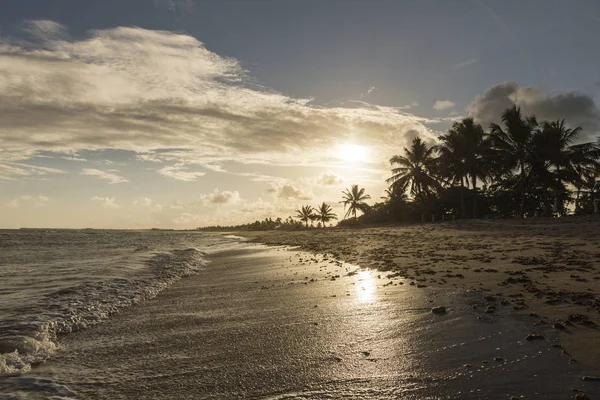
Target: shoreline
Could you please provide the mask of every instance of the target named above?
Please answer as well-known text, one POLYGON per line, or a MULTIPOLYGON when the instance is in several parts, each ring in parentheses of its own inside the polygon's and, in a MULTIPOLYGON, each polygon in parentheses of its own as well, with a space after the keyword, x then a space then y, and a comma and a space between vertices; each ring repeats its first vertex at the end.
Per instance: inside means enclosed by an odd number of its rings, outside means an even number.
POLYGON ((361 267, 377 270, 393 284, 401 282, 418 288, 433 287, 465 291, 476 290, 491 300, 489 312, 494 313, 494 309, 508 308, 531 318, 531 323, 558 334, 561 343, 573 360, 600 371, 600 251, 600 217, 576 217, 562 219, 511 220, 466 220, 406 226, 365 227, 356 229, 344 228, 313 229, 304 231, 251 231, 235 233, 254 242, 275 245, 293 246, 315 254, 323 254, 361 267))
MULTIPOLYGON (((62 340, 63 350, 56 357, 24 376, 23 385, 40 384, 41 394, 55 393, 70 398, 189 398, 192 392, 196 398, 223 398, 320 399, 335 396, 349 398, 428 398, 503 399, 512 396, 549 399, 568 396, 574 388, 589 395, 600 394, 598 383, 582 381, 582 376, 591 375, 589 368, 572 362, 557 348, 554 334, 546 335, 545 340, 525 341, 526 334, 542 332, 543 327, 530 327, 527 319, 508 309, 499 309, 496 314, 486 314, 483 307, 472 308, 487 302, 480 294, 431 287, 423 289, 400 283, 400 277, 388 286, 386 277, 373 270, 366 271, 329 257, 289 249, 250 244, 242 249, 233 249, 211 255, 204 272, 179 281, 154 298, 126 309, 103 324, 67 336, 62 340), (441 315, 431 313, 431 307, 445 305, 448 313, 441 315)), ((11 380, 19 389, 19 380, 11 380)))

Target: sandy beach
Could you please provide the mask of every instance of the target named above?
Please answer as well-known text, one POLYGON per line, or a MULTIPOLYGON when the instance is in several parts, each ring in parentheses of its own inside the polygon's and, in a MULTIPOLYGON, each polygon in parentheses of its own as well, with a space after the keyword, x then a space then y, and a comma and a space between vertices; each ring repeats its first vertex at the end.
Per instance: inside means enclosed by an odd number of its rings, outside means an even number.
POLYGON ((548 331, 555 331, 572 360, 594 368, 600 368, 600 333, 597 327, 600 321, 600 219, 596 217, 577 218, 572 217, 561 219, 495 220, 468 220, 400 227, 385 227, 354 229, 318 229, 294 232, 247 232, 243 234, 259 242, 274 245, 291 245, 315 253, 325 254, 365 268, 378 269, 390 285, 405 284, 425 289, 430 287, 482 292, 490 302, 484 306, 490 314, 502 309, 510 309, 530 318, 531 324, 542 327, 548 331))
MULTIPOLYGON (((286 248, 247 243, 240 248, 208 254, 209 264, 197 275, 182 279, 154 298, 128 308, 100 325, 61 337, 59 353, 23 376, 4 379, 0 389, 27 399, 57 398, 116 399, 221 399, 225 398, 288 399, 374 398, 379 399, 543 399, 572 398, 581 392, 593 399, 600 394, 599 382, 582 380, 598 372, 592 367, 571 360, 558 343, 562 333, 542 325, 533 326, 531 317, 502 304, 479 291, 471 291, 432 284, 436 274, 426 274, 427 280, 413 285, 399 275, 388 279, 387 273, 341 261, 330 256, 286 248), (432 314, 432 307, 445 306, 445 313, 432 314), (494 313, 485 313, 490 304, 498 306, 494 313), (529 341, 528 335, 540 335, 529 341)), ((360 237, 366 231, 324 232, 327 236, 353 235, 354 240, 377 243, 360 237)), ((407 231, 427 229, 432 227, 413 227, 407 231)), ((585 329, 569 326, 566 331, 585 329)), ((288 238, 307 236, 303 233, 288 238)))

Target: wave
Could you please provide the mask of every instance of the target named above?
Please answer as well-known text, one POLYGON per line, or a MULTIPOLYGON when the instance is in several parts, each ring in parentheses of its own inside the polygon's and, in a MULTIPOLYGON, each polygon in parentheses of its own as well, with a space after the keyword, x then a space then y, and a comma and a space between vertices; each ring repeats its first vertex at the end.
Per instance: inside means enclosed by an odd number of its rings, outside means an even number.
POLYGON ((31 307, 16 310, 16 315, 26 316, 0 321, 0 376, 8 376, 19 375, 30 370, 31 366, 43 362, 58 350, 57 336, 86 328, 106 319, 123 308, 154 297, 172 283, 184 277, 196 274, 206 265, 205 253, 194 248, 180 250, 174 250, 167 253, 154 253, 147 263, 150 274, 145 278, 128 279, 118 278, 83 284, 59 290, 44 297, 41 303, 31 307))

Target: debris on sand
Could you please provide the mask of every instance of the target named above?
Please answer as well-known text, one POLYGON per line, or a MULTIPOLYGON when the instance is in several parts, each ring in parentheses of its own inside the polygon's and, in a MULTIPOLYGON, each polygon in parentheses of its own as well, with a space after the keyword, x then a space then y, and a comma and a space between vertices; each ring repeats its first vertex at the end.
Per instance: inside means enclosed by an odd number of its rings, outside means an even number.
POLYGON ((543 335, 535 333, 533 333, 526 336, 525 340, 530 341, 539 340, 543 340, 545 339, 543 335))

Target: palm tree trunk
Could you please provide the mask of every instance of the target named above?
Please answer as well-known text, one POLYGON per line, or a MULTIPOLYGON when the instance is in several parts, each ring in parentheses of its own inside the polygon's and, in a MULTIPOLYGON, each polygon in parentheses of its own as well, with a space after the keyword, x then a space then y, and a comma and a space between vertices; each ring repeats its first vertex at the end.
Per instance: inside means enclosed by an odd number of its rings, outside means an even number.
POLYGON ((472 218, 475 219, 477 218, 477 200, 476 185, 477 177, 474 175, 472 175, 471 180, 472 180, 473 192, 473 213, 472 218))
POLYGON ((522 218, 524 218, 525 210, 525 197, 526 193, 525 176, 524 164, 521 161, 521 174, 520 172, 521 178, 521 186, 522 184, 521 193, 520 216, 522 218))
POLYGON ((461 177, 460 196, 460 218, 463 219, 466 217, 466 207, 464 197, 464 192, 465 188, 464 183, 462 178, 461 177))

